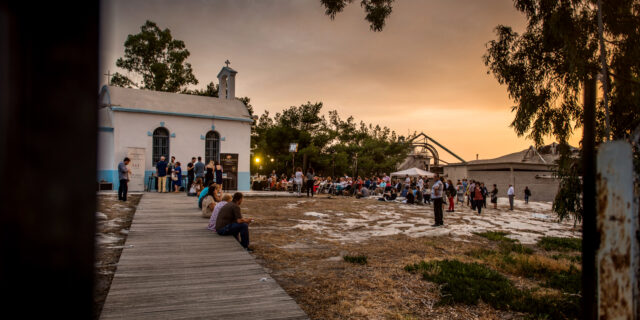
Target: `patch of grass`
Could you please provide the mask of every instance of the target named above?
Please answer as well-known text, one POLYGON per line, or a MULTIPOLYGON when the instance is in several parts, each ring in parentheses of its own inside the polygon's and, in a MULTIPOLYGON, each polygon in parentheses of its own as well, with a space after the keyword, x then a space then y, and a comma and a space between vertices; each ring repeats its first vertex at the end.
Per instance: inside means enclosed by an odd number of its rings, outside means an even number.
POLYGON ((541 318, 563 319, 579 317, 579 300, 576 296, 556 295, 540 295, 531 290, 521 290, 517 288, 505 277, 496 271, 484 265, 476 263, 465 263, 455 260, 445 260, 441 261, 423 262, 405 266, 406 271, 414 273, 421 273, 424 279, 441 285, 441 299, 437 304, 444 305, 459 303, 474 305, 481 300, 497 309, 531 313, 541 318))
POLYGON ((534 253, 534 250, 519 243, 513 243, 501 242, 499 246, 502 253, 507 254, 511 252, 530 255, 534 253))
POLYGON ((367 263, 367 256, 363 255, 359 255, 355 256, 346 255, 344 256, 343 257, 344 261, 351 263, 364 265, 365 264, 367 263))
POLYGON ((578 238, 573 238, 551 237, 543 237, 538 241, 537 246, 547 251, 581 251, 582 247, 582 239, 578 238))
POLYGON ((484 259, 490 256, 496 255, 497 253, 496 251, 488 249, 480 248, 482 249, 475 249, 465 252, 465 255, 478 259, 484 259))
POLYGON ((559 254, 555 254, 551 256, 551 257, 556 260, 560 260, 562 259, 575 263, 581 263, 582 261, 582 257, 581 255, 577 255, 559 254))
POLYGON ((505 236, 509 233, 505 232, 499 231, 486 231, 484 232, 474 232, 474 234, 485 238, 492 241, 505 242, 515 242, 518 240, 511 239, 505 236))
POLYGON ((569 268, 566 263, 542 256, 534 255, 516 254, 510 254, 502 255, 499 260, 495 260, 493 261, 496 267, 508 273, 529 278, 546 279, 552 275, 559 272, 565 271, 569 268))
POLYGON ((566 292, 577 294, 581 291, 581 271, 571 265, 569 270, 559 272, 551 274, 548 279, 544 282, 544 286, 552 288, 559 289, 566 292))

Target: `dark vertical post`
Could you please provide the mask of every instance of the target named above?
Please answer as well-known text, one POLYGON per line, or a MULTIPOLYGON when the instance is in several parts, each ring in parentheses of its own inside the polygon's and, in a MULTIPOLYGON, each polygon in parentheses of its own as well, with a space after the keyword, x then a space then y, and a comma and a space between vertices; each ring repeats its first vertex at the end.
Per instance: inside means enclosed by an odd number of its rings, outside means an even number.
POLYGON ((589 77, 585 80, 584 91, 584 125, 582 145, 583 147, 582 162, 583 170, 583 209, 582 270, 582 301, 583 319, 597 319, 597 294, 596 251, 599 245, 599 238, 597 234, 596 219, 596 182, 595 175, 596 169, 595 158, 595 115, 596 93, 596 82, 594 77, 589 77))
POLYGON ((0 182, 0 193, 2 200, 0 207, 0 294, 0 309, 2 314, 24 319, 64 318, 69 319, 89 319, 93 317, 93 291, 96 179, 98 64, 99 2, 89 0, 77 2, 59 2, 0 1, 0 182))

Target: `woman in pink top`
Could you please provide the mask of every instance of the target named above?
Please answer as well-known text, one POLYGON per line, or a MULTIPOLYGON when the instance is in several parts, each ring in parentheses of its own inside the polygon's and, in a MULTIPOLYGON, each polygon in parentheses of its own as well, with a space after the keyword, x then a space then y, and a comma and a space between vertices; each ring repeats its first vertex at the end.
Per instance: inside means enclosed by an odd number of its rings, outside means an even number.
POLYGON ((215 227, 217 218, 220 211, 228 202, 232 200, 232 198, 230 194, 224 194, 220 202, 216 204, 213 211, 209 221, 208 227, 207 229, 215 232, 216 231, 215 227))

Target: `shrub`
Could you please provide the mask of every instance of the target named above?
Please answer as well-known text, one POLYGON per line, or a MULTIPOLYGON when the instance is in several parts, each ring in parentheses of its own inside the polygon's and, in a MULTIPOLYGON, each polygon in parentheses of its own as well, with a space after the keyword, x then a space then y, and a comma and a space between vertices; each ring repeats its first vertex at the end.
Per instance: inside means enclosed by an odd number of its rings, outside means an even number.
POLYGON ((580 317, 579 298, 575 295, 536 295, 535 291, 518 289, 505 277, 496 271, 477 263, 465 263, 455 260, 445 260, 441 261, 423 262, 405 266, 405 270, 413 273, 418 272, 422 273, 424 279, 440 284, 441 298, 438 304, 446 304, 461 303, 475 305, 481 300, 496 309, 531 313, 540 318, 548 318, 557 319, 576 318, 580 317))
POLYGON ((363 255, 359 255, 355 256, 346 255, 344 256, 343 257, 344 261, 351 263, 364 265, 365 264, 367 263, 367 256, 363 255))
POLYGON ((558 260, 562 259, 567 260, 574 263, 581 263, 582 261, 582 257, 581 255, 577 255, 559 254, 555 254, 551 256, 553 259, 558 260))
POLYGON ((559 289, 566 292, 577 294, 581 292, 581 271, 571 265, 569 270, 559 272, 550 274, 547 280, 545 281, 544 286, 552 288, 559 289))
POLYGON ((573 238, 551 237, 543 237, 538 241, 537 246, 545 250, 550 251, 581 251, 582 247, 582 240, 579 238, 573 238))

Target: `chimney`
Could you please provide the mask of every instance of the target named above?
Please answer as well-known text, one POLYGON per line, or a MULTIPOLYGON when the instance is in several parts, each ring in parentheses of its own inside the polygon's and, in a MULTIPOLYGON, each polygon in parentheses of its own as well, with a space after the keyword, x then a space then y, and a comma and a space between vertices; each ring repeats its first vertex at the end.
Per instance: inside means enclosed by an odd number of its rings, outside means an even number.
POLYGON ((479 160, 479 154, 476 154, 476 160, 479 160))

